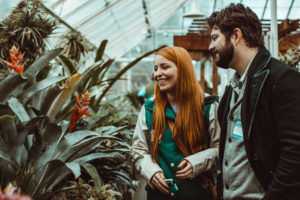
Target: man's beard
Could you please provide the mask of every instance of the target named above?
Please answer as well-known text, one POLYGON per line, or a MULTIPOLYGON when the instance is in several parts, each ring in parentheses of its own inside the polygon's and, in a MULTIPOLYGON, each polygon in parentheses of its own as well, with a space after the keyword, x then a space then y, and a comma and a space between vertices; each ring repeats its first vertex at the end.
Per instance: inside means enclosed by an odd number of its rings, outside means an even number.
POLYGON ((229 68, 229 64, 232 60, 234 51, 233 43, 232 45, 231 41, 226 41, 225 45, 217 51, 215 52, 218 53, 219 58, 216 62, 216 64, 217 66, 222 68, 227 69, 229 68))

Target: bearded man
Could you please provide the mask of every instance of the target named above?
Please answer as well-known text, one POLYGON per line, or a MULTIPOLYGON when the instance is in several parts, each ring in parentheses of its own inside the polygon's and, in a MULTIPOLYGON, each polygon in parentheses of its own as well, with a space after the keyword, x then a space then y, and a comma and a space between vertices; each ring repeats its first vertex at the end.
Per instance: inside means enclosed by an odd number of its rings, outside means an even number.
POLYGON ((269 51, 264 47, 261 24, 257 16, 249 7, 245 7, 241 4, 230 4, 226 9, 212 13, 207 20, 211 30, 211 42, 209 49, 214 54, 217 66, 223 68, 231 68, 236 71, 221 100, 218 111, 218 117, 221 127, 220 149, 219 153, 221 172, 218 182, 218 198, 228 200, 258 199, 275 200, 291 200, 300 199, 300 73, 271 56, 269 51))

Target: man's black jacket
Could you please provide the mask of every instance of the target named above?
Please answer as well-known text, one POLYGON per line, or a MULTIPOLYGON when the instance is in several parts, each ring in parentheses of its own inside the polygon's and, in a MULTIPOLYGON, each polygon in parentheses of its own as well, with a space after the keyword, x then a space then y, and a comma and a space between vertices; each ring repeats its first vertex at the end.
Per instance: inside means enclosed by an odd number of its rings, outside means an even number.
MULTIPOLYGON (((265 47, 261 47, 253 60, 248 72, 246 86, 241 107, 241 118, 244 136, 244 140, 247 156, 256 176, 266 192, 264 199, 273 200, 293 200, 300 199, 300 73, 272 57, 265 47)), ((218 111, 218 117, 221 127, 220 150, 220 162, 222 167, 227 128, 227 117, 233 88, 228 85, 221 100, 218 111)), ((219 175, 218 190, 219 198, 222 199, 223 189, 222 175, 219 175)))

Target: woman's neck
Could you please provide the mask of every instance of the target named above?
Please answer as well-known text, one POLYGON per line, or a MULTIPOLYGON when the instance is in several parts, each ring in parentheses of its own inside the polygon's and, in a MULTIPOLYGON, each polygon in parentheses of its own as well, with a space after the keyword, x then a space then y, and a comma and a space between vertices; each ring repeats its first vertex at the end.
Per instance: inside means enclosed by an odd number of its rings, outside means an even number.
POLYGON ((167 97, 168 101, 171 106, 177 105, 178 101, 177 103, 176 95, 172 93, 167 93, 167 97))

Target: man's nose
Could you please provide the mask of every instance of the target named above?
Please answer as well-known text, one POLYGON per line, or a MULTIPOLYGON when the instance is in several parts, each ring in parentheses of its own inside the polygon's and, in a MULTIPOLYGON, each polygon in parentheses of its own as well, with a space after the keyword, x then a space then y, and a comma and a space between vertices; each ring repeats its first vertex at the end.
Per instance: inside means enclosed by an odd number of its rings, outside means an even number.
POLYGON ((215 47, 212 41, 209 46, 209 51, 213 51, 215 47))

